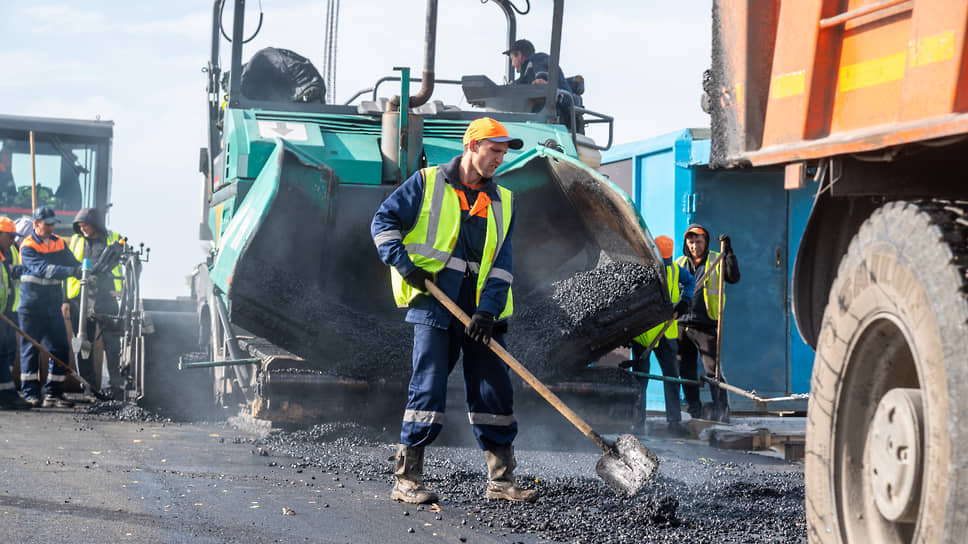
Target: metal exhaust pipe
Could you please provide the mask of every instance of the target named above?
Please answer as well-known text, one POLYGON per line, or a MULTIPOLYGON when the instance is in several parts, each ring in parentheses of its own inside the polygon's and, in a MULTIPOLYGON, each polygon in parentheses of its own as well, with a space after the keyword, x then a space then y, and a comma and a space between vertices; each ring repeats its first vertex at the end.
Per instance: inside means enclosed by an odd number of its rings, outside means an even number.
MULTIPOLYGON (((437 0, 428 0, 427 7, 425 42, 425 55, 421 86, 418 93, 409 97, 409 108, 416 108, 426 103, 432 95, 435 81, 435 54, 437 19, 437 0)), ((400 106, 400 96, 398 95, 392 98, 388 106, 388 111, 398 111, 400 106)))

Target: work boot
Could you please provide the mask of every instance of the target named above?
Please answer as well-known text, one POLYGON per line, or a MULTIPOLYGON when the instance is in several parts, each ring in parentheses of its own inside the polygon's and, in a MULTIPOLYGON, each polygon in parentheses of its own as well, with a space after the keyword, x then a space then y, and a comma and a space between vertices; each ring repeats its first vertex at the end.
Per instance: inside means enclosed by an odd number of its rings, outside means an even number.
POLYGON ((120 401, 125 401, 125 390, 120 387, 111 387, 110 391, 109 396, 111 400, 120 401))
POLYGON ((395 484, 391 493, 392 499, 415 504, 432 503, 438 501, 438 496, 423 486, 423 469, 424 447, 411 447, 400 444, 396 453, 394 470, 395 484))
POLYGON ((514 501, 534 502, 538 497, 538 491, 519 487, 515 482, 513 476, 513 471, 516 465, 513 448, 510 444, 485 451, 485 455, 489 478, 485 496, 489 499, 502 499, 514 501))
POLYGON ((87 403, 93 404, 97 402, 97 397, 93 393, 91 389, 85 387, 78 401, 78 402, 87 403))
POLYGON ((26 403, 33 407, 38 407, 42 406, 43 401, 39 396, 33 395, 27 395, 24 399, 26 403))
POLYGON ((678 421, 673 422, 669 422, 667 426, 667 432, 670 436, 677 437, 686 437, 691 435, 690 430, 685 425, 678 421))
POLYGON ((67 399, 61 394, 57 395, 51 394, 46 394, 44 398, 42 406, 45 408, 51 408, 55 407, 60 408, 72 408, 76 405, 73 402, 67 399))
POLYGON ((689 401, 688 404, 687 411, 692 418, 698 419, 702 417, 702 406, 701 402, 697 400, 698 401, 689 401))
POLYGON ((0 391, 0 408, 12 410, 24 410, 31 409, 34 405, 24 400, 15 390, 8 390, 0 391))

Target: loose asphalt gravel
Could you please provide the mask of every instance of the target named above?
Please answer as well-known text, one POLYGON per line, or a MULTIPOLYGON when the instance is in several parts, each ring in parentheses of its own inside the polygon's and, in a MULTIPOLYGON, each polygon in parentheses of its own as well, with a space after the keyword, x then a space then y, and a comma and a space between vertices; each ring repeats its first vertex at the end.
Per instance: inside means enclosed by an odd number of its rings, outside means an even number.
MULTIPOLYGON (((641 437, 645 445, 657 452, 662 463, 653 481, 634 497, 619 497, 594 475, 594 464, 600 452, 576 432, 574 447, 551 450, 529 447, 517 450, 517 479, 522 485, 539 489, 542 497, 534 504, 486 500, 483 496, 487 476, 482 453, 473 445, 457 444, 466 440, 454 435, 454 430, 446 428, 437 443, 427 448, 425 483, 441 496, 442 516, 459 514, 469 533, 481 532, 506 537, 508 542, 527 541, 598 543, 617 542, 773 543, 778 542, 806 542, 803 476, 797 467, 772 458, 769 463, 736 462, 737 454, 713 449, 697 441, 641 437)), ((290 457, 290 469, 296 472, 318 470, 332 478, 385 483, 388 502, 398 422, 379 429, 347 421, 284 431, 275 430, 259 438, 245 432, 236 441, 250 444, 253 455, 290 457)), ((118 402, 99 402, 88 409, 91 414, 131 421, 163 421, 158 415, 118 402)), ((402 505, 405 511, 423 512, 431 506, 402 505)))

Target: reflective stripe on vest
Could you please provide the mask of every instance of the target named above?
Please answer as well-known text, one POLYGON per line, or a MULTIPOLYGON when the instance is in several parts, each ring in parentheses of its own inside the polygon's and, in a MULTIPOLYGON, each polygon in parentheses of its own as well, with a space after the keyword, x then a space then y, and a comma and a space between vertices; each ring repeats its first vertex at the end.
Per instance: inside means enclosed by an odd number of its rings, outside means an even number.
MULTIPOLYGON (((82 262, 84 257, 85 239, 82 235, 74 234, 71 238, 69 245, 70 250, 78 261, 82 262)), ((78 279, 72 277, 67 279, 67 298, 71 299, 77 297, 80 292, 80 283, 78 279)), ((121 266, 119 263, 112 271, 114 279, 115 292, 121 292, 123 286, 121 266)), ((109 245, 116 243, 120 239, 120 235, 109 230, 106 235, 106 244, 109 245)))
MULTIPOLYGON (((510 190, 498 186, 501 197, 500 206, 489 205, 484 249, 481 263, 469 263, 450 257, 459 237, 461 207, 457 191, 443 180, 436 180, 437 166, 420 170, 425 183, 423 200, 417 221, 413 228, 403 236, 402 242, 415 265, 431 273, 436 273, 446 267, 461 271, 479 266, 476 296, 479 304, 481 291, 487 280, 492 277, 512 282, 513 277, 509 271, 493 268, 493 262, 503 245, 510 224, 513 196, 510 190)), ((407 284, 394 267, 390 267, 392 287, 396 304, 400 307, 406 307, 421 292, 407 284)), ((505 306, 497 319, 509 317, 513 312, 512 294, 509 287, 505 306)), ((374 243, 397 239, 398 233, 387 231, 374 237, 374 243)))
MULTIPOLYGON (((681 295, 679 283, 679 279, 680 273, 678 264, 670 266, 666 266, 667 278, 667 283, 669 287, 670 297, 671 303, 674 305, 679 302, 681 295)), ((665 325, 664 322, 650 329, 644 333, 633 339, 644 347, 649 347, 665 325)), ((665 337, 669 339, 678 339, 678 331, 677 320, 672 319, 669 326, 666 330, 665 337)))
MULTIPOLYGON (((713 320, 718 320, 719 296, 719 275, 722 270, 723 263, 721 260, 718 266, 709 274, 703 284, 703 293, 704 301, 709 318, 713 320)), ((706 260, 707 264, 715 261, 720 253, 709 251, 706 260)), ((686 256, 680 256, 675 263, 685 267, 688 260, 686 256)), ((695 290, 701 289, 699 285, 696 285, 695 290)))

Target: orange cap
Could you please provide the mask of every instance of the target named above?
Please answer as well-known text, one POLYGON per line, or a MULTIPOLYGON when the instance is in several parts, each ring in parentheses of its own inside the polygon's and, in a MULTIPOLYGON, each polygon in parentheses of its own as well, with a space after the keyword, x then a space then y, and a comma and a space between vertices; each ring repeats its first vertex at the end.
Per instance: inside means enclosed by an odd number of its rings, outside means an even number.
POLYGON ((661 255, 664 259, 672 257, 673 251, 674 243, 672 239, 664 235, 661 235, 655 238, 655 242, 659 249, 661 255))
POLYGON ((693 227, 687 230, 685 234, 689 234, 691 233, 703 235, 708 236, 708 232, 702 227, 700 227, 696 226, 698 227, 693 227))
POLYGON ((485 139, 497 142, 508 142, 509 148, 517 150, 523 148, 523 140, 510 137, 508 131, 502 124, 491 118, 487 117, 483 117, 472 121, 468 126, 463 137, 463 145, 468 145, 470 142, 485 139))
POLYGON ((0 232, 5 232, 13 234, 16 234, 16 227, 13 221, 7 217, 0 217, 0 232))

